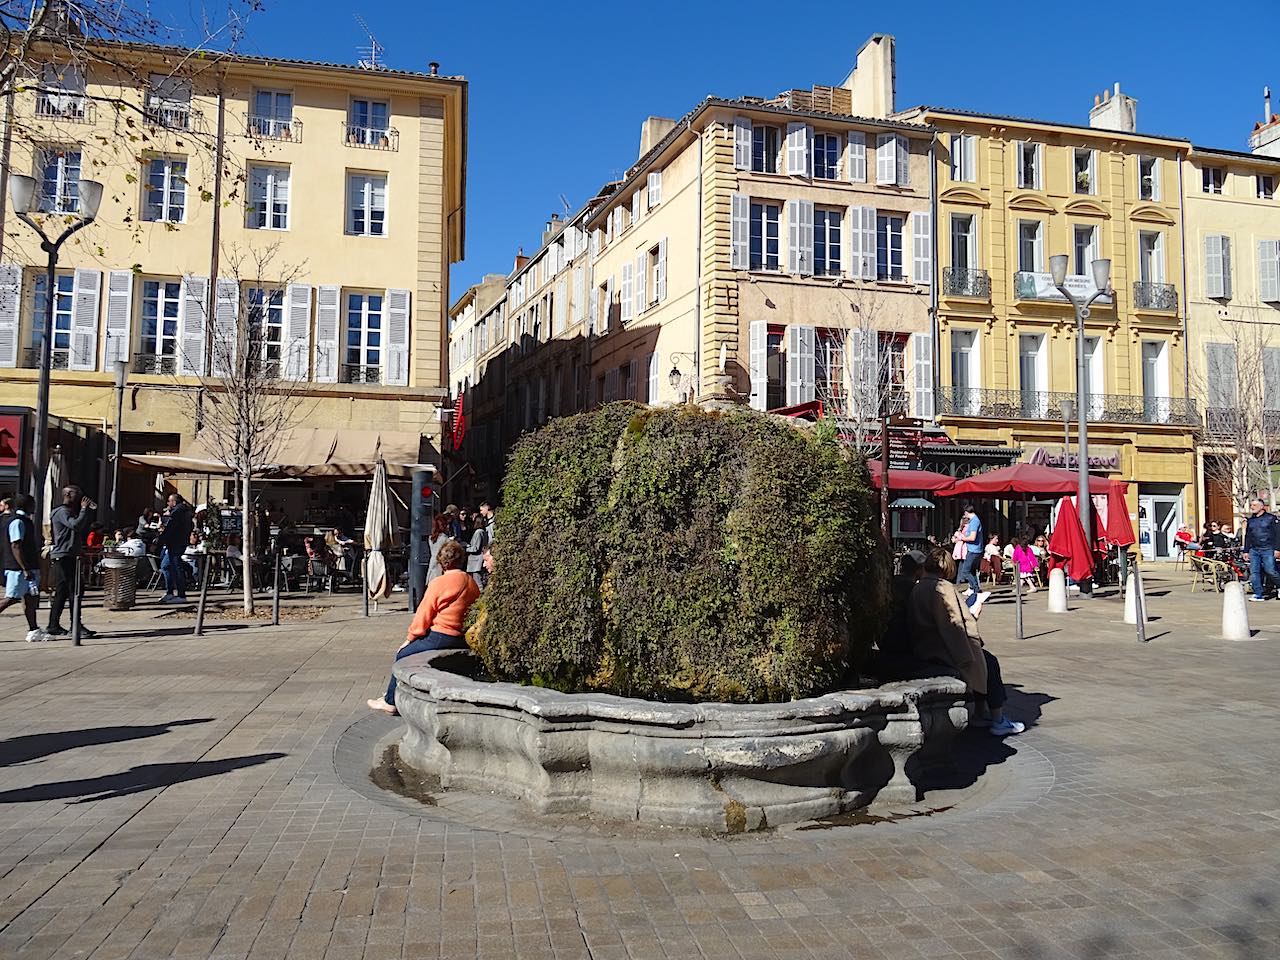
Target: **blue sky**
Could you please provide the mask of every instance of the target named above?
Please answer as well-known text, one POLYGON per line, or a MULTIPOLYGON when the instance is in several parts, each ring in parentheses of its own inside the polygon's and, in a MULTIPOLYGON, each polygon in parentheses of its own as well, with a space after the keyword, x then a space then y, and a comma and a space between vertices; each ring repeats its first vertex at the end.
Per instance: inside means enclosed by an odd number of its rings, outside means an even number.
POLYGON ((1263 85, 1280 88, 1280 66, 1244 33, 1240 17, 1204 17, 1202 8, 1177 0, 1155 8, 1109 4, 1094 32, 1083 22, 1054 21, 1052 5, 982 3, 971 17, 955 18, 955 6, 921 2, 875 16, 862 3, 712 2, 653 0, 633 6, 594 3, 416 2, 392 0, 371 4, 269 0, 254 21, 243 51, 353 63, 365 40, 354 14, 362 16, 383 45, 389 67, 424 70, 431 59, 471 81, 466 260, 452 269, 453 297, 488 272, 509 272, 517 245, 535 249, 543 223, 565 198, 575 208, 636 159, 641 121, 649 114, 677 118, 705 96, 773 95, 781 90, 842 82, 862 42, 875 31, 896 35, 898 107, 927 103, 1085 124, 1094 95, 1116 82, 1139 101, 1138 126, 1144 132, 1188 137, 1199 144, 1243 150, 1254 121, 1261 118, 1263 85))

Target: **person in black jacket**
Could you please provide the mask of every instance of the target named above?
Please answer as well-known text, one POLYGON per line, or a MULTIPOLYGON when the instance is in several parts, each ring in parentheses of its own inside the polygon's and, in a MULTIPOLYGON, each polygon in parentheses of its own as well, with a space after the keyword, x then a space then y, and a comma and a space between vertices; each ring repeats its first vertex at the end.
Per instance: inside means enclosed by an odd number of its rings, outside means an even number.
POLYGON ((159 537, 161 551, 161 564, 166 584, 166 593, 160 603, 178 603, 187 602, 186 591, 186 577, 182 558, 194 526, 194 517, 190 506, 181 495, 176 493, 169 495, 167 517, 159 537))
MULTIPOLYGON (((71 601, 72 590, 76 589, 76 575, 83 543, 83 533, 89 526, 90 512, 98 506, 81 492, 79 486, 71 485, 63 488, 61 505, 54 509, 50 514, 51 544, 50 559, 51 578, 54 588, 46 634, 53 637, 64 636, 69 632, 61 625, 61 613, 71 601)), ((81 620, 80 631, 82 636, 93 637, 97 634, 86 627, 81 620)))
POLYGON ((1250 501, 1251 515, 1246 520, 1243 546, 1249 557, 1253 592, 1252 601, 1261 601, 1265 600, 1263 576, 1264 572, 1273 584, 1279 582, 1275 560, 1275 551, 1280 545, 1280 530, 1276 529, 1280 522, 1275 515, 1269 512, 1264 501, 1257 498, 1250 501))
POLYGON ((34 500, 28 494, 18 494, 12 498, 13 512, 4 514, 5 526, 0 531, 0 559, 3 565, 5 581, 4 599, 0 601, 0 612, 21 600, 29 629, 26 638, 27 642, 45 641, 48 637, 38 626, 40 544, 34 520, 30 515, 34 508, 34 500))

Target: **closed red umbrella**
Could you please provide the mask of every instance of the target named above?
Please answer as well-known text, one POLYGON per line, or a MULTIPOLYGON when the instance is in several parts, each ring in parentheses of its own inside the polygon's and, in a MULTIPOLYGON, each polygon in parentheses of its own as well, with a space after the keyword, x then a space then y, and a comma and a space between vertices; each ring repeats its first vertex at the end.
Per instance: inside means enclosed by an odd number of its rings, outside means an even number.
POLYGON ((1108 542, 1120 547, 1127 547, 1134 544, 1136 539, 1130 519, 1126 497, 1127 484, 1120 481, 1109 482, 1106 533, 1108 542))
POLYGON ((1062 560, 1070 577, 1077 581, 1087 579, 1092 573, 1094 562, 1094 556, 1080 521, 1076 505, 1069 499, 1064 499, 1060 505, 1056 522, 1049 541, 1049 553, 1062 560))
MULTIPOLYGON (((1072 494, 1078 492, 1078 476, 1077 472, 1028 463, 1018 463, 1007 467, 976 475, 957 481, 944 495, 955 496, 962 495, 996 497, 1009 497, 1015 494, 1072 494)), ((1104 495, 1108 493, 1108 484, 1105 479, 1091 476, 1089 480, 1090 493, 1104 495)))
MULTIPOLYGON (((955 482, 954 478, 943 474, 925 470, 910 470, 889 468, 889 490, 928 491, 942 491, 949 490, 955 482)), ((868 460, 867 465, 874 486, 880 488, 883 469, 880 460, 868 460)))

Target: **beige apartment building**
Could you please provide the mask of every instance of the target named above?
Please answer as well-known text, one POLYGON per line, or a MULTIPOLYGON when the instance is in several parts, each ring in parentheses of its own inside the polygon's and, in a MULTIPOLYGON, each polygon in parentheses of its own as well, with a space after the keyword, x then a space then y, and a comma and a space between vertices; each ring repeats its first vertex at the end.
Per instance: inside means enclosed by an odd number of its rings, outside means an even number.
MULTIPOLYGON (((114 428, 114 378, 120 360, 128 366, 128 396, 122 420, 124 453, 182 453, 198 427, 179 394, 195 390, 210 370, 213 327, 247 312, 262 331, 264 356, 280 362, 284 377, 305 384, 306 425, 353 431, 410 430, 437 444, 447 386, 446 328, 450 265, 464 256, 467 83, 458 77, 390 70, 248 56, 189 57, 189 50, 129 45, 112 50, 126 70, 50 64, 31 90, 14 98, 17 123, 6 129, 7 168, 38 180, 40 219, 51 225, 78 210, 77 179, 97 179, 106 186, 99 218, 63 249, 56 289, 51 413, 114 428), (118 110, 112 97, 133 105, 118 110)), ((7 206, 7 185, 0 183, 4 203, 0 264, 0 404, 35 406, 36 309, 44 300, 43 257, 34 233, 7 206)))

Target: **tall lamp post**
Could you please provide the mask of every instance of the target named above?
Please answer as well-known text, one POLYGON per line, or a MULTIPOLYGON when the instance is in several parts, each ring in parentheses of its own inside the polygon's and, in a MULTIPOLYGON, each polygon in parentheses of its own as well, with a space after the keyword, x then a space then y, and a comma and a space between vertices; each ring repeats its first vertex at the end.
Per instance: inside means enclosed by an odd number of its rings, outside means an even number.
MULTIPOLYGON (((1085 536, 1092 550, 1092 507, 1089 490, 1087 419, 1088 413, 1088 376, 1084 321, 1089 317, 1091 305, 1101 297, 1113 295, 1110 284, 1111 261, 1107 259, 1094 259, 1090 265, 1096 292, 1083 300, 1074 295, 1066 286, 1069 259, 1067 255, 1050 256, 1050 270, 1053 284, 1073 306, 1077 332, 1076 357, 1076 394, 1078 477, 1078 512, 1085 536)), ((1081 584, 1080 595, 1085 598, 1091 594, 1092 585, 1090 581, 1081 584)))
POLYGON ((36 418, 33 447, 33 470, 29 489, 35 501, 37 528, 43 523, 43 499, 47 457, 50 375, 52 359, 52 336, 57 295, 56 272, 60 249, 68 238, 94 221, 102 199, 103 185, 98 181, 82 180, 78 181, 78 211, 73 214, 54 214, 49 217, 49 222, 67 224, 55 240, 31 214, 38 212, 40 197, 36 180, 26 175, 11 174, 9 181, 11 203, 17 216, 37 233, 41 239, 40 247, 47 255, 47 267, 45 283, 45 308, 40 331, 40 359, 36 418))

